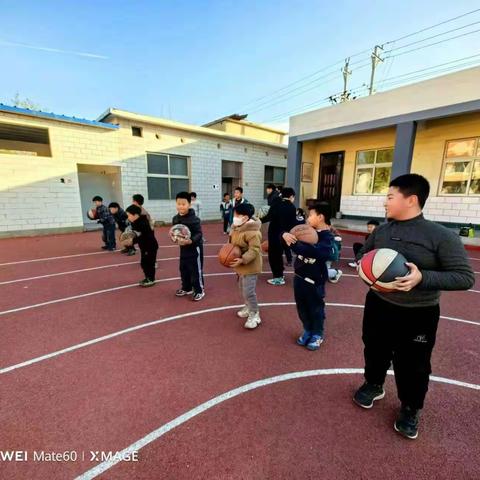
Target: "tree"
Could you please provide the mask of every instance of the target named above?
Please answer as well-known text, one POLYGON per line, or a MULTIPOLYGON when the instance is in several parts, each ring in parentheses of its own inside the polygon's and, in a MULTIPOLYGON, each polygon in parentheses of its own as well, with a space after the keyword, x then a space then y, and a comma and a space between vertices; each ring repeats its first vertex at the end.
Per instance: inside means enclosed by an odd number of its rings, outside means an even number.
POLYGON ((19 94, 18 91, 15 95, 15 97, 11 99, 12 104, 17 107, 24 108, 32 110, 41 110, 41 106, 28 98, 26 98, 22 99, 19 94))

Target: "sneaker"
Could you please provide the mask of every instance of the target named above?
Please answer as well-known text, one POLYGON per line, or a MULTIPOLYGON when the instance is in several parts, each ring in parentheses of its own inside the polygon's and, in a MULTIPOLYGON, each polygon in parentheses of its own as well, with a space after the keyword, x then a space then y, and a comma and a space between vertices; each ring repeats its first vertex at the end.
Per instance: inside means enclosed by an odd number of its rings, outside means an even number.
POLYGON ((286 282, 285 281, 284 277, 277 277, 279 278, 275 278, 267 280, 267 281, 270 285, 279 286, 285 285, 286 282))
POLYGON ((382 385, 370 384, 366 382, 354 393, 353 401, 358 405, 363 408, 368 409, 372 408, 374 401, 379 400, 384 398, 385 392, 382 385))
POLYGON ((142 287, 150 287, 154 285, 155 285, 155 281, 150 279, 147 279, 147 278, 139 282, 139 285, 142 287))
POLYGON ((205 296, 205 292, 201 292, 193 295, 193 301, 198 301, 202 300, 205 296))
POLYGON ((349 262, 348 265, 350 267, 356 269, 358 266, 357 262, 349 262))
POLYGON ((306 343, 306 348, 312 351, 318 350, 323 342, 325 340, 319 335, 312 335, 309 339, 307 345, 306 343))
POLYGON ((256 312, 250 314, 245 324, 244 325, 245 328, 250 329, 254 329, 258 327, 261 323, 261 319, 258 312, 256 312))
POLYGON ((242 309, 237 312, 237 316, 241 318, 245 318, 249 317, 249 310, 247 306, 244 306, 242 309))
POLYGON ((129 250, 127 254, 127 256, 132 256, 136 254, 136 250, 129 250))
POLYGON ((339 280, 343 273, 342 270, 337 269, 337 272, 334 278, 330 279, 329 280, 330 283, 338 283, 339 280))
POLYGON ((296 343, 301 346, 306 346, 311 336, 311 333, 307 331, 304 331, 302 335, 297 339, 296 343))
POLYGON ((182 289, 178 289, 175 293, 176 296, 178 297, 182 297, 187 295, 191 295, 195 292, 192 291, 194 290, 186 291, 182 289))
POLYGON ((129 252, 130 250, 127 248, 123 248, 120 252, 120 253, 125 254, 129 252))
POLYGON ((398 417, 394 424, 394 428, 396 432, 407 438, 412 439, 416 439, 418 436, 418 427, 420 410, 414 409, 407 406, 402 406, 398 417))

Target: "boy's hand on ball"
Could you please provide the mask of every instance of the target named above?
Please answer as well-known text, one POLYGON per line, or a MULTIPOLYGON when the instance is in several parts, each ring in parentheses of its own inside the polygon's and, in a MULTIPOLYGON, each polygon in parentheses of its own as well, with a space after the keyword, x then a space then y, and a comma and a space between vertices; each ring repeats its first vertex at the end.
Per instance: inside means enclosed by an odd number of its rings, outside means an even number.
POLYGON ((395 282, 393 284, 396 290, 408 292, 417 286, 421 282, 423 277, 421 272, 415 264, 411 263, 404 264, 410 269, 410 273, 403 277, 397 277, 395 282))
POLYGON ((192 244, 192 240, 190 239, 179 238, 177 241, 177 244, 180 246, 184 246, 192 244))
POLYGON ((282 236, 282 237, 288 246, 289 246, 297 242, 297 238, 293 235, 291 233, 285 232, 282 236))
POLYGON ((230 263, 230 267, 235 268, 233 267, 237 267, 242 264, 243 264, 243 259, 241 258, 237 258, 230 263))

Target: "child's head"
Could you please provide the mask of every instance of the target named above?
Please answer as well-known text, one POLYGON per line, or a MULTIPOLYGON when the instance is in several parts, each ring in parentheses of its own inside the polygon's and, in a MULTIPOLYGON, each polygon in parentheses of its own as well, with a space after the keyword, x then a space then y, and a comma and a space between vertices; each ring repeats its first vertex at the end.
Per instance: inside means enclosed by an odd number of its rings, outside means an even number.
POLYGON ((295 192, 293 189, 293 188, 288 187, 284 187, 281 192, 281 194, 282 198, 291 201, 293 204, 295 200, 295 192))
POLYGON ((379 221, 375 219, 372 219, 367 222, 367 230, 370 235, 375 229, 375 228, 379 226, 379 221))
POLYGON ((176 208, 178 213, 182 216, 187 215, 189 211, 191 202, 191 194, 188 192, 183 191, 185 192, 179 192, 176 196, 176 208))
POLYGON ((141 209, 138 205, 132 204, 126 210, 127 215, 129 222, 133 223, 134 221, 138 220, 141 214, 141 209))
POLYGON ((103 201, 103 198, 97 195, 92 198, 92 202, 94 202, 97 207, 102 205, 103 201))
POLYGON ((385 207, 387 218, 394 220, 407 220, 420 214, 424 206, 429 195, 430 187, 429 183, 423 176, 416 174, 406 174, 396 178, 390 182, 389 189, 385 203, 385 207))
POLYGON ((307 219, 307 223, 311 226, 316 229, 324 228, 330 224, 331 212, 331 208, 329 204, 325 202, 326 203, 317 203, 309 207, 309 215, 307 219))
POLYGON ((191 192, 190 194, 191 202, 192 202, 196 201, 197 197, 197 196, 196 192, 191 192))
POLYGON ((134 194, 132 197, 132 201, 134 205, 141 206, 143 206, 144 202, 144 198, 143 195, 139 194, 134 194))
POLYGON ((246 203, 242 203, 235 207, 234 211, 234 215, 233 222, 236 227, 242 225, 250 219, 251 219, 254 213, 254 209, 253 205, 246 203))
POLYGON ((234 198, 238 200, 242 198, 243 196, 243 188, 241 187, 236 187, 234 191, 234 198))
POLYGON ((110 211, 111 214, 115 214, 119 212, 118 211, 120 207, 118 203, 116 202, 111 202, 108 207, 110 211))
POLYGON ((266 191, 267 195, 269 195, 273 192, 277 190, 276 186, 272 183, 271 183, 266 186, 266 191))
POLYGON ((224 200, 224 201, 228 202, 230 199, 230 195, 227 191, 226 194, 225 192, 223 196, 224 200))

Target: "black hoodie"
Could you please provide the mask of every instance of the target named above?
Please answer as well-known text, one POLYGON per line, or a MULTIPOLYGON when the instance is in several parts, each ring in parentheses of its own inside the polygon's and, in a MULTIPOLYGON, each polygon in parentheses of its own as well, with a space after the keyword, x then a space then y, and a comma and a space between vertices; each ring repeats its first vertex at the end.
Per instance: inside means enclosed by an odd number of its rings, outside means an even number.
POLYGON ((183 216, 179 214, 175 215, 172 220, 172 224, 182 224, 188 227, 191 233, 192 244, 183 246, 180 246, 180 258, 195 257, 200 254, 203 254, 203 237, 200 219, 196 215, 193 209, 191 207, 187 214, 183 216))
POLYGON ((150 251, 158 249, 158 243, 155 237, 154 232, 151 228, 148 218, 144 215, 140 215, 138 219, 131 224, 132 229, 137 235, 133 242, 134 243, 138 243, 139 247, 142 251, 150 251))

